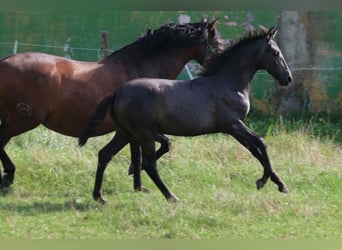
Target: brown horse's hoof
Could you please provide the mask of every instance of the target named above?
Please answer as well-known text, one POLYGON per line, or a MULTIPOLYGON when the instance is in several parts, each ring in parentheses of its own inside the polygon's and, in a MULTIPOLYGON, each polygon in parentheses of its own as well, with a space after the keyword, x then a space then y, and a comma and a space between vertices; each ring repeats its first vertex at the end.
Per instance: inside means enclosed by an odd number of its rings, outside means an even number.
POLYGON ((258 179, 260 180, 257 180, 256 185, 257 185, 257 189, 259 190, 264 187, 265 184, 262 179, 258 179))
POLYGON ((151 191, 143 186, 142 186, 139 188, 133 189, 137 192, 150 193, 151 191))
POLYGON ((11 182, 4 177, 0 180, 0 188, 7 188, 11 186, 12 182, 11 182))

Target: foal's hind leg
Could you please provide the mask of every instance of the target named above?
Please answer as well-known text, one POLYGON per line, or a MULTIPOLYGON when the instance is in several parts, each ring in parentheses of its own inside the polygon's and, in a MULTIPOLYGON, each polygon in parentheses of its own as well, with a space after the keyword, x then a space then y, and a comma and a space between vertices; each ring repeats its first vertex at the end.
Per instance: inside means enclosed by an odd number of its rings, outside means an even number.
POLYGON ((269 177, 270 177, 273 182, 278 185, 279 192, 287 193, 288 189, 284 182, 280 178, 272 168, 266 149, 266 145, 262 137, 261 137, 248 128, 241 120, 240 120, 231 124, 227 132, 235 138, 251 152, 260 162, 264 168, 264 173, 261 179, 256 182, 258 189, 262 188, 266 183, 269 177))
POLYGON ((143 156, 142 166, 145 170, 149 176, 159 189, 167 200, 171 202, 176 202, 180 200, 171 192, 169 190, 165 184, 164 184, 159 175, 156 166, 156 162, 155 145, 153 140, 150 141, 144 141, 144 144, 140 145, 142 146, 142 158, 143 156))
POLYGON ((100 202, 104 204, 106 203, 106 201, 103 197, 101 187, 102 189, 103 175, 106 167, 110 161, 124 146, 128 144, 129 140, 126 136, 118 132, 117 132, 112 140, 103 148, 99 151, 98 161, 98 165, 97 167, 95 183, 93 193, 93 197, 95 200, 100 202))

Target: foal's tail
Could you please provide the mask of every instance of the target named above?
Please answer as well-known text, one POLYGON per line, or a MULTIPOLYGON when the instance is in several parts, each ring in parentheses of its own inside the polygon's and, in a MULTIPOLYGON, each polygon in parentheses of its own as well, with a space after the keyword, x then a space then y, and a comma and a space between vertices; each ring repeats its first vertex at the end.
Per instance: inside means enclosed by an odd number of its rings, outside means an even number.
POLYGON ((114 98, 114 94, 110 94, 103 98, 99 104, 97 105, 96 110, 89 121, 86 124, 80 136, 79 137, 79 146, 81 146, 85 145, 88 139, 94 132, 96 128, 104 119, 111 105, 114 98))

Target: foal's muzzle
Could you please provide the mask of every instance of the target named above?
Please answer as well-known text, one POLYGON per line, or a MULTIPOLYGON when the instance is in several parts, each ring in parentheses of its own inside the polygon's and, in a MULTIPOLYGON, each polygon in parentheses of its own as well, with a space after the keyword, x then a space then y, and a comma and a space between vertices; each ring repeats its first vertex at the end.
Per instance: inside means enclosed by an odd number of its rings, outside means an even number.
POLYGON ((286 75, 284 80, 279 82, 280 85, 285 86, 289 85, 293 80, 292 74, 291 71, 288 71, 287 73, 287 77, 286 75))

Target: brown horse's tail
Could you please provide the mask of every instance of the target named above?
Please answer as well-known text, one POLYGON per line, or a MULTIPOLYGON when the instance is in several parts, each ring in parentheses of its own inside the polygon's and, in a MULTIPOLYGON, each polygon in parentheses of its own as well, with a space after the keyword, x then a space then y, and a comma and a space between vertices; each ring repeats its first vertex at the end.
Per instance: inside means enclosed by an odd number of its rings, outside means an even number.
POLYGON ((80 136, 79 137, 79 146, 81 146, 85 145, 88 139, 94 132, 96 128, 104 119, 111 105, 114 98, 114 94, 110 94, 103 98, 99 104, 97 105, 96 110, 89 121, 86 124, 80 136))

